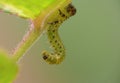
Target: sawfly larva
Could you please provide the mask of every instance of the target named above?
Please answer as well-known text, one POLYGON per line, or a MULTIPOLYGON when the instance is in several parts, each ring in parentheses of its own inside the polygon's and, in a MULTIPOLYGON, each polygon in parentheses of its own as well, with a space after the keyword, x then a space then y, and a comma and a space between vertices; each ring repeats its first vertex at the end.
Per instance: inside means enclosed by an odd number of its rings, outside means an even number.
POLYGON ((44 51, 42 52, 43 58, 44 60, 50 64, 57 64, 61 63, 65 56, 65 49, 63 44, 58 34, 58 30, 60 26, 63 22, 64 21, 75 14, 76 13, 76 9, 70 4, 68 5, 62 9, 58 9, 56 18, 51 22, 47 24, 50 25, 46 28, 46 32, 50 43, 54 51, 53 53, 49 53, 48 51, 44 51))

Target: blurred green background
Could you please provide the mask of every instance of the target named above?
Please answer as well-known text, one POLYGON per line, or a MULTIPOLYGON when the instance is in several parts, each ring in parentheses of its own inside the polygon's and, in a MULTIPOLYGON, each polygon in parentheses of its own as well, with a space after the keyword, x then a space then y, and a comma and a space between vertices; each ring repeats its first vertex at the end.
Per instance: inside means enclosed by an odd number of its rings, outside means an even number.
MULTIPOLYGON (((43 35, 24 56, 19 63, 20 69, 20 71, 17 78, 14 82, 15 83, 120 83, 120 1, 118 0, 73 0, 73 4, 77 9, 77 13, 76 15, 65 22, 63 24, 59 30, 60 35, 66 48, 66 57, 62 64, 58 65, 49 65, 42 59, 41 54, 42 50, 46 49, 50 49, 49 43, 48 42, 47 37, 44 33, 43 35)), ((18 17, 13 15, 8 14, 1 12, 0 15, 0 48, 6 49, 10 52, 17 44, 20 41, 27 30, 29 26, 29 21, 18 17)))

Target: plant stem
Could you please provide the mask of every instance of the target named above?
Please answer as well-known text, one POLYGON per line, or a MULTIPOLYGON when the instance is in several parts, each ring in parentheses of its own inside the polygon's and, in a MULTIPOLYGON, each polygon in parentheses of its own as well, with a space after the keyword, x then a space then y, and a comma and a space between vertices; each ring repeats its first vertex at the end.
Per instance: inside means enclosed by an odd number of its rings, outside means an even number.
POLYGON ((32 47, 30 46, 34 44, 34 43, 39 37, 42 32, 43 31, 39 31, 35 28, 34 27, 30 27, 29 32, 28 30, 27 35, 26 33, 22 40, 18 45, 17 48, 16 47, 12 55, 14 56, 14 60, 17 61, 21 58, 21 56, 25 55, 23 54, 27 52, 26 51, 30 48, 28 47, 32 47))

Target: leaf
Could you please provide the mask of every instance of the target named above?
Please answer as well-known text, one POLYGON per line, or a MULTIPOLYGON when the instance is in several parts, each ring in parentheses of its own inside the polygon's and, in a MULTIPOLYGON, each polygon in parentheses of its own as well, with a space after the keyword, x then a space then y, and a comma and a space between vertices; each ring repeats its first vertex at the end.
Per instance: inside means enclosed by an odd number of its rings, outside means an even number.
POLYGON ((3 52, 0 51, 0 83, 11 83, 14 79, 16 76, 18 71, 18 67, 16 63, 16 62, 13 61, 12 58, 8 57, 7 53, 3 52))
POLYGON ((54 3, 57 2, 66 1, 64 0, 0 0, 0 9, 6 12, 13 13, 11 14, 16 14, 21 17, 27 18, 31 18, 32 19, 39 15, 40 13, 54 3))

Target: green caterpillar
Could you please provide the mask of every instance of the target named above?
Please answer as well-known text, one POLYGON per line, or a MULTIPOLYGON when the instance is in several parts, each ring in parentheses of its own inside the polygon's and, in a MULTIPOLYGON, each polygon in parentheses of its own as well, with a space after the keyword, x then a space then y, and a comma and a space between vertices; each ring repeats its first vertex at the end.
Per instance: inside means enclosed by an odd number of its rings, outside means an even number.
POLYGON ((63 22, 64 21, 75 14, 76 13, 76 9, 70 4, 68 5, 62 9, 58 9, 58 11, 57 11, 55 20, 47 24, 50 26, 46 28, 47 32, 46 30, 48 38, 51 45, 54 50, 54 52, 52 53, 48 53, 50 52, 44 51, 42 52, 43 58, 44 60, 50 64, 57 64, 61 63, 64 58, 65 54, 65 49, 63 44, 58 34, 58 29, 59 27, 63 22))

